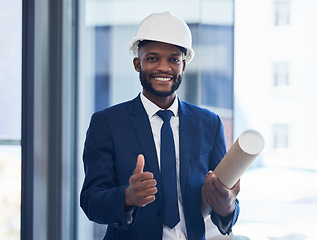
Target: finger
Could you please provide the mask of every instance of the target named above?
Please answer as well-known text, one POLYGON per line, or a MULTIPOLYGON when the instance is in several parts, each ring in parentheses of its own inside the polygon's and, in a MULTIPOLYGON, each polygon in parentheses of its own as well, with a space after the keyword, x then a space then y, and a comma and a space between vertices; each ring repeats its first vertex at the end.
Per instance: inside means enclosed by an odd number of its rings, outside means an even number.
POLYGON ((144 166, 145 162, 144 157, 141 153, 139 156, 138 154, 136 167, 133 173, 134 174, 138 174, 143 173, 144 166))
POLYGON ((214 186, 213 182, 215 177, 215 174, 211 171, 210 171, 206 174, 205 181, 205 185, 209 188, 213 188, 214 186))
POLYGON ((146 205, 154 201, 155 199, 155 195, 150 195, 145 198, 146 204, 144 205, 146 205))
MULTIPOLYGON (((137 180, 131 183, 134 185, 132 187, 134 191, 142 196, 146 195, 148 195, 144 193, 148 191, 150 192, 156 189, 156 181, 153 179, 149 179, 151 180, 139 181, 137 180)), ((135 174, 134 176, 136 176, 135 174)))
POLYGON ((135 205, 144 207, 146 205, 154 201, 155 199, 155 195, 157 192, 157 188, 155 187, 151 187, 153 188, 144 189, 136 194, 136 203, 135 205))
POLYGON ((143 180, 142 185, 144 189, 151 188, 155 187, 156 185, 157 184, 155 179, 148 179, 144 181, 143 180))
POLYGON ((213 174, 212 177, 212 182, 217 189, 218 191, 222 192, 226 192, 228 189, 219 179, 216 175, 217 174, 213 174))
POLYGON ((228 195, 228 191, 229 191, 219 180, 215 174, 214 173, 210 175, 209 176, 207 180, 206 188, 205 192, 208 197, 209 201, 217 201, 217 199, 225 197, 228 195))
POLYGON ((154 195, 150 195, 146 197, 145 197, 138 202, 137 206, 142 207, 144 207, 155 200, 155 196, 154 195))
POLYGON ((148 196, 155 195, 157 192, 157 188, 155 187, 150 187, 152 188, 148 188, 144 190, 144 196, 148 196))
POLYGON ((210 170, 210 172, 209 170, 205 176, 205 181, 206 179, 207 178, 211 176, 213 172, 210 170))

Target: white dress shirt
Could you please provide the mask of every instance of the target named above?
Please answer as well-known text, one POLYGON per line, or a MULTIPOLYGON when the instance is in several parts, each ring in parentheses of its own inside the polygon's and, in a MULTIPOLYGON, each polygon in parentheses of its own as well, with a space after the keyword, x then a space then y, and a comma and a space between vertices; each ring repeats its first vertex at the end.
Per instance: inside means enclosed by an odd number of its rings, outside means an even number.
MULTIPOLYGON (((174 116, 172 116, 170 121, 174 139, 175 147, 176 160, 177 182, 178 206, 179 206, 180 222, 172 229, 163 224, 163 240, 176 240, 187 239, 187 235, 184 215, 183 208, 180 186, 179 171, 180 167, 179 154, 179 126, 178 103, 177 96, 172 105, 168 109, 174 113, 174 116)), ((161 135, 160 137, 161 129, 163 124, 163 120, 156 114, 158 110, 163 110, 148 99, 141 93, 141 100, 149 118, 150 123, 152 130, 153 135, 158 158, 158 164, 160 168, 160 143, 161 135)))

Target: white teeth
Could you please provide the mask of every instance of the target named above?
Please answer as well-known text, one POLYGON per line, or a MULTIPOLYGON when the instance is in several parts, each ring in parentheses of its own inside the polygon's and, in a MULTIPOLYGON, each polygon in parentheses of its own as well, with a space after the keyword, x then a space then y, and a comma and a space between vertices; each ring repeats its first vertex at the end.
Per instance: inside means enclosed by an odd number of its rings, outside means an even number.
POLYGON ((155 80, 162 81, 169 81, 172 79, 170 78, 156 77, 155 76, 155 80))

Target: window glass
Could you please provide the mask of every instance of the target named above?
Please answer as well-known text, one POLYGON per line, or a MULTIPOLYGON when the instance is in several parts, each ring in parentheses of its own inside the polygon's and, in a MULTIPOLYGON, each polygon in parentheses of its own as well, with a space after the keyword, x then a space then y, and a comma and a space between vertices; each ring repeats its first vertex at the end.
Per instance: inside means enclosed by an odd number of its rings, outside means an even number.
POLYGON ((274 14, 275 18, 274 20, 275 26, 279 26, 288 25, 290 24, 290 1, 288 0, 279 0, 274 2, 274 14))
POLYGON ((20 211, 21 177, 21 149, 20 145, 21 131, 21 38, 22 28, 21 24, 22 12, 22 2, 17 0, 11 1, 0 0, 0 30, 1 34, 0 41, 0 108, 0 187, 0 239, 20 239, 20 211))
POLYGON ((274 124, 273 127, 273 134, 272 132, 273 140, 273 148, 275 149, 279 149, 288 148, 289 146, 289 126, 286 124, 274 124))
POLYGON ((273 85, 276 87, 289 86, 289 76, 290 64, 287 62, 280 62, 278 63, 273 63, 273 69, 274 73, 273 80, 273 85))
POLYGON ((235 2, 235 41, 234 128, 236 137, 244 130, 248 128, 254 128, 262 133, 266 142, 265 148, 246 173, 241 179, 241 191, 239 195, 241 210, 238 222, 234 229, 235 234, 251 239, 312 239, 316 238, 315 226, 317 226, 315 214, 317 210, 317 164, 315 152, 315 137, 317 132, 315 104, 317 100, 316 90, 317 86, 316 56, 317 52, 316 44, 317 36, 314 29, 317 18, 316 13, 317 2, 308 0, 295 1, 263 1, 241 0, 235 2), (274 21, 278 25, 288 24, 287 28, 271 26, 274 21))

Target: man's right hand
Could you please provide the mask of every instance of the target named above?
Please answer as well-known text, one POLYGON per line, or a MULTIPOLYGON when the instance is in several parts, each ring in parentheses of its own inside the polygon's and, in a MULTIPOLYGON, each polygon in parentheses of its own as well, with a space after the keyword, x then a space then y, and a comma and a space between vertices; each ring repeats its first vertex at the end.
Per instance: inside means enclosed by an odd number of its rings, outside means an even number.
POLYGON ((134 206, 143 207, 155 200, 155 195, 157 191, 156 184, 156 180, 154 179, 154 175, 150 172, 143 172, 145 162, 144 157, 141 153, 140 155, 138 155, 136 167, 132 175, 129 180, 129 185, 125 191, 125 200, 126 206, 134 206))

